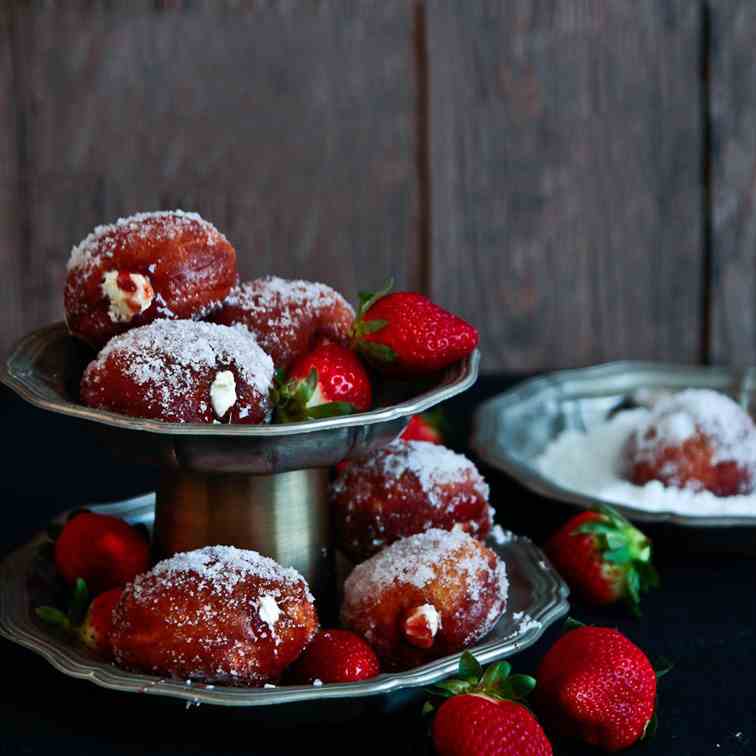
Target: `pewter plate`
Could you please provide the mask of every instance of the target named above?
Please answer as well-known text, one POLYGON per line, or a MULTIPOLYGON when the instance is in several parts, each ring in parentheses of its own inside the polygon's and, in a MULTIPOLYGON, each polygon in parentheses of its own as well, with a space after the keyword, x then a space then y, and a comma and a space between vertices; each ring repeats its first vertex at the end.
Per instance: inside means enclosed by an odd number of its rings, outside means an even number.
POLYGON ((273 425, 221 425, 169 423, 157 420, 133 418, 81 405, 78 400, 78 388, 83 369, 95 353, 70 335, 62 322, 30 333, 16 345, 0 373, 0 379, 26 401, 40 408, 92 422, 108 443, 137 460, 161 463, 196 472, 267 474, 316 467, 325 467, 383 446, 401 433, 411 415, 421 412, 469 388, 477 378, 480 356, 477 350, 466 359, 449 367, 440 376, 414 383, 383 381, 376 389, 376 409, 368 412, 319 420, 273 425))
MULTIPOLYGON (((589 509, 606 502, 561 486, 538 469, 536 461, 551 441, 566 429, 585 430, 618 409, 633 405, 638 391, 673 392, 689 388, 709 388, 728 394, 753 415, 756 408, 756 368, 734 368, 674 365, 637 362, 616 362, 583 369, 561 371, 526 381, 516 387, 481 404, 476 410, 471 445, 481 459, 513 477, 529 489, 547 498, 589 509)), ((698 516, 667 511, 649 511, 612 502, 612 506, 633 520, 696 527, 718 528, 736 526, 756 527, 756 514, 725 516, 706 515, 698 516)))
MULTIPOLYGON (((253 707, 279 704, 386 696, 431 684, 456 672, 460 654, 449 656, 406 672, 385 674, 363 682, 306 686, 283 686, 269 689, 251 688, 211 687, 126 672, 97 658, 84 647, 76 645, 57 634, 34 617, 34 607, 53 602, 54 567, 42 548, 48 542, 46 534, 39 534, 31 542, 9 555, 0 565, 0 634, 46 658, 55 668, 69 676, 85 679, 105 688, 183 699, 188 705, 201 703, 238 707, 253 707)), ((490 545, 506 563, 510 582, 510 597, 508 609, 493 631, 471 650, 482 664, 510 656, 532 645, 547 627, 568 613, 568 588, 537 547, 525 538, 514 536, 508 542, 490 545)), ((134 524, 142 523, 151 528, 154 515, 154 494, 119 503, 89 508, 96 511, 121 517, 134 524)))

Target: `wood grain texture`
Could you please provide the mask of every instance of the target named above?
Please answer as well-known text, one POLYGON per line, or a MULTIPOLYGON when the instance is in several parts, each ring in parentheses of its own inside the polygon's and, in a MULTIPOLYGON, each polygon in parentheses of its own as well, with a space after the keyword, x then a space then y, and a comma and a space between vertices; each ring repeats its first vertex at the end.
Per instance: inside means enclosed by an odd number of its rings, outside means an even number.
POLYGON ((689 0, 577 0, 567 3, 556 0, 459 3, 449 0, 432 0, 427 4, 430 84, 432 262, 430 288, 437 301, 469 317, 481 328, 485 369, 532 369, 583 364, 619 358, 695 361, 700 358, 702 281, 701 88, 699 77, 700 7, 689 0))
POLYGON ((711 103, 712 254, 711 306, 712 320, 710 349, 712 360, 718 363, 756 364, 756 127, 756 6, 748 0, 715 0, 710 7, 710 59, 709 64, 711 103))
POLYGON ((13 63, 12 26, 13 21, 10 7, 0 7, 0 292, 0 355, 10 346, 11 334, 19 334, 23 326, 23 315, 19 293, 21 281, 22 258, 20 254, 23 227, 22 208, 23 188, 20 183, 19 146, 15 104, 16 86, 13 63))
POLYGON ((317 2, 102 2, 18 3, 16 33, 22 56, 20 113, 25 127, 29 225, 28 247, 19 253, 24 265, 24 330, 59 318, 65 262, 70 248, 95 225, 138 210, 179 207, 198 211, 224 231, 237 249, 243 278, 272 273, 327 281, 353 298, 358 288, 377 286, 391 274, 404 286, 421 286, 416 186, 415 93, 412 4, 399 0, 384 2, 321 0, 317 2))

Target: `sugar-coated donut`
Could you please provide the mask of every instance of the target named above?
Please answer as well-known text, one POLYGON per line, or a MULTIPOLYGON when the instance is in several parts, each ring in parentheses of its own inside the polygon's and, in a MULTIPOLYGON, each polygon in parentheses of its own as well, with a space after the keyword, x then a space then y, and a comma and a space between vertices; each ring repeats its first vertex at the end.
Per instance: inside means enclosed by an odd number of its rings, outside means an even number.
POLYGON ((488 535, 492 526, 493 509, 489 506, 489 488, 474 464, 464 456, 440 445, 422 441, 406 441, 398 439, 365 459, 351 462, 341 468, 331 488, 332 515, 336 529, 338 546, 355 561, 363 559, 398 539, 433 528, 461 529, 482 540, 488 535))
POLYGON ((200 318, 219 305, 237 281, 235 250, 223 235, 211 224, 196 214, 178 210, 137 214, 97 228, 71 251, 64 294, 66 319, 70 332, 98 348, 115 335, 160 318, 176 319, 200 318))
POLYGON ((488 633, 494 626, 506 608, 508 585, 505 566, 494 552, 464 532, 433 529, 398 541, 356 567, 345 581, 341 618, 344 625, 365 637, 388 668, 405 669, 464 649, 488 633))
POLYGON ((756 479, 756 429, 750 416, 730 398, 713 390, 690 389, 660 400, 630 436, 625 449, 628 477, 634 484, 643 485, 655 480, 669 487, 684 488, 696 491, 707 490, 718 496, 727 496, 752 493, 756 479))
POLYGON ((268 420, 272 410, 269 395, 274 373, 272 361, 246 329, 188 320, 157 320, 150 324, 114 337, 88 366, 83 374, 80 393, 82 402, 89 406, 135 417, 160 419, 170 422, 210 423, 214 422, 256 424, 268 420))
POLYGON ((226 299, 221 309, 211 315, 212 321, 228 325, 241 323, 253 333, 264 350, 271 355, 276 368, 286 369, 296 359, 307 353, 321 337, 343 344, 348 339, 354 319, 354 310, 340 293, 325 284, 299 280, 289 280, 273 276, 266 276, 243 284, 235 288, 226 299))
POLYGON ((317 632, 318 621, 312 596, 303 577, 292 568, 284 568, 273 560, 252 551, 222 546, 214 546, 178 554, 157 564, 152 570, 139 576, 127 586, 115 610, 111 640, 116 662, 119 666, 167 677, 237 685, 259 686, 278 679, 285 668, 297 658, 317 632))

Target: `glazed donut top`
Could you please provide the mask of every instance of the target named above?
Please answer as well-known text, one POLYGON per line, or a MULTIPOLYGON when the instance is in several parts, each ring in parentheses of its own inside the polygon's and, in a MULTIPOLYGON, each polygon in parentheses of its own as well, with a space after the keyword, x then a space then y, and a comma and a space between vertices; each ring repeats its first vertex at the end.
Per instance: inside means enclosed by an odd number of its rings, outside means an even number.
POLYGON ((438 529, 431 529, 424 532, 399 540, 366 561, 356 566, 345 582, 344 591, 348 595, 350 604, 369 604, 386 589, 396 583, 407 584, 421 589, 437 578, 439 567, 446 559, 453 558, 456 570, 462 574, 469 599, 474 603, 480 600, 481 575, 494 578, 499 588, 499 593, 502 598, 507 596, 509 584, 504 563, 498 560, 494 569, 486 558, 486 553, 492 554, 466 533, 458 530, 449 531, 438 529))
POLYGON ((633 433, 636 461, 652 461, 658 452, 665 448, 680 446, 687 440, 699 434, 703 435, 711 446, 713 463, 733 461, 756 472, 756 428, 750 416, 732 399, 716 391, 705 389, 689 389, 659 400, 648 415, 633 433))
MULTIPOLYGON (((443 506, 443 486, 459 482, 464 479, 469 479, 477 493, 487 501, 489 496, 489 487, 473 463, 466 457, 438 444, 422 441, 406 441, 397 438, 390 444, 379 450, 372 456, 348 466, 343 474, 333 484, 334 493, 341 493, 345 488, 347 478, 358 476, 364 472, 377 474, 400 482, 403 475, 407 472, 414 474, 432 506, 443 506)), ((370 487, 365 487, 362 491, 358 485, 353 495, 357 501, 371 495, 370 487)))
POLYGON ((204 371, 234 366, 243 380, 263 396, 267 396, 273 380, 274 369, 272 360, 259 346, 253 335, 243 326, 226 326, 188 320, 156 320, 151 324, 133 329, 110 340, 87 370, 87 374, 104 367, 110 355, 117 355, 129 377, 143 389, 146 399, 156 400, 169 408, 175 396, 193 390, 196 375, 204 371))

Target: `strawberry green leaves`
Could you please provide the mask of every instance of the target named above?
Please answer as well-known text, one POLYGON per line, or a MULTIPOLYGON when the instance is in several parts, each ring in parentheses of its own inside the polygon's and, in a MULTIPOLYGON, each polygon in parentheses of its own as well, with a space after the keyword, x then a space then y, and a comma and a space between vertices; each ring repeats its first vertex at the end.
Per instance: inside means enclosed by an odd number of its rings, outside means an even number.
POLYGON ((274 386, 271 392, 271 399, 276 409, 276 417, 278 421, 283 423, 325 418, 351 414, 356 410, 352 404, 340 401, 324 403, 308 406, 318 387, 318 374, 316 369, 312 368, 305 380, 294 379, 287 381, 282 377, 282 373, 277 373, 274 382, 274 386))
POLYGON ((70 632, 82 622, 89 605, 90 597, 86 582, 82 578, 78 578, 75 583, 69 604, 68 611, 64 612, 57 608, 48 606, 36 607, 35 612, 36 616, 47 624, 54 626, 66 632, 70 632))
POLYGON ((638 617, 641 594, 659 586, 659 579, 657 571, 651 563, 651 543, 645 535, 613 508, 606 506, 601 506, 596 511, 600 518, 580 524, 572 533, 592 536, 594 547, 605 564, 620 571, 624 579, 624 597, 632 613, 638 617))
MULTIPOLYGON (((464 652, 460 660, 458 671, 458 677, 449 679, 436 684, 428 691, 433 697, 448 698, 456 695, 471 694, 483 695, 496 700, 506 700, 524 702, 536 685, 535 678, 525 675, 511 673, 511 665, 506 661, 497 662, 484 669, 470 652, 464 652)), ((425 714, 432 710, 433 705, 429 702, 424 708, 425 714)))
POLYGON ((359 304, 352 334, 352 347, 363 354, 369 359, 379 362, 393 362, 397 355, 389 346, 374 341, 366 341, 364 337, 382 330, 388 325, 388 321, 383 319, 366 320, 365 316, 372 306, 391 291, 393 287, 393 279, 389 279, 385 286, 377 292, 358 292, 359 304))

